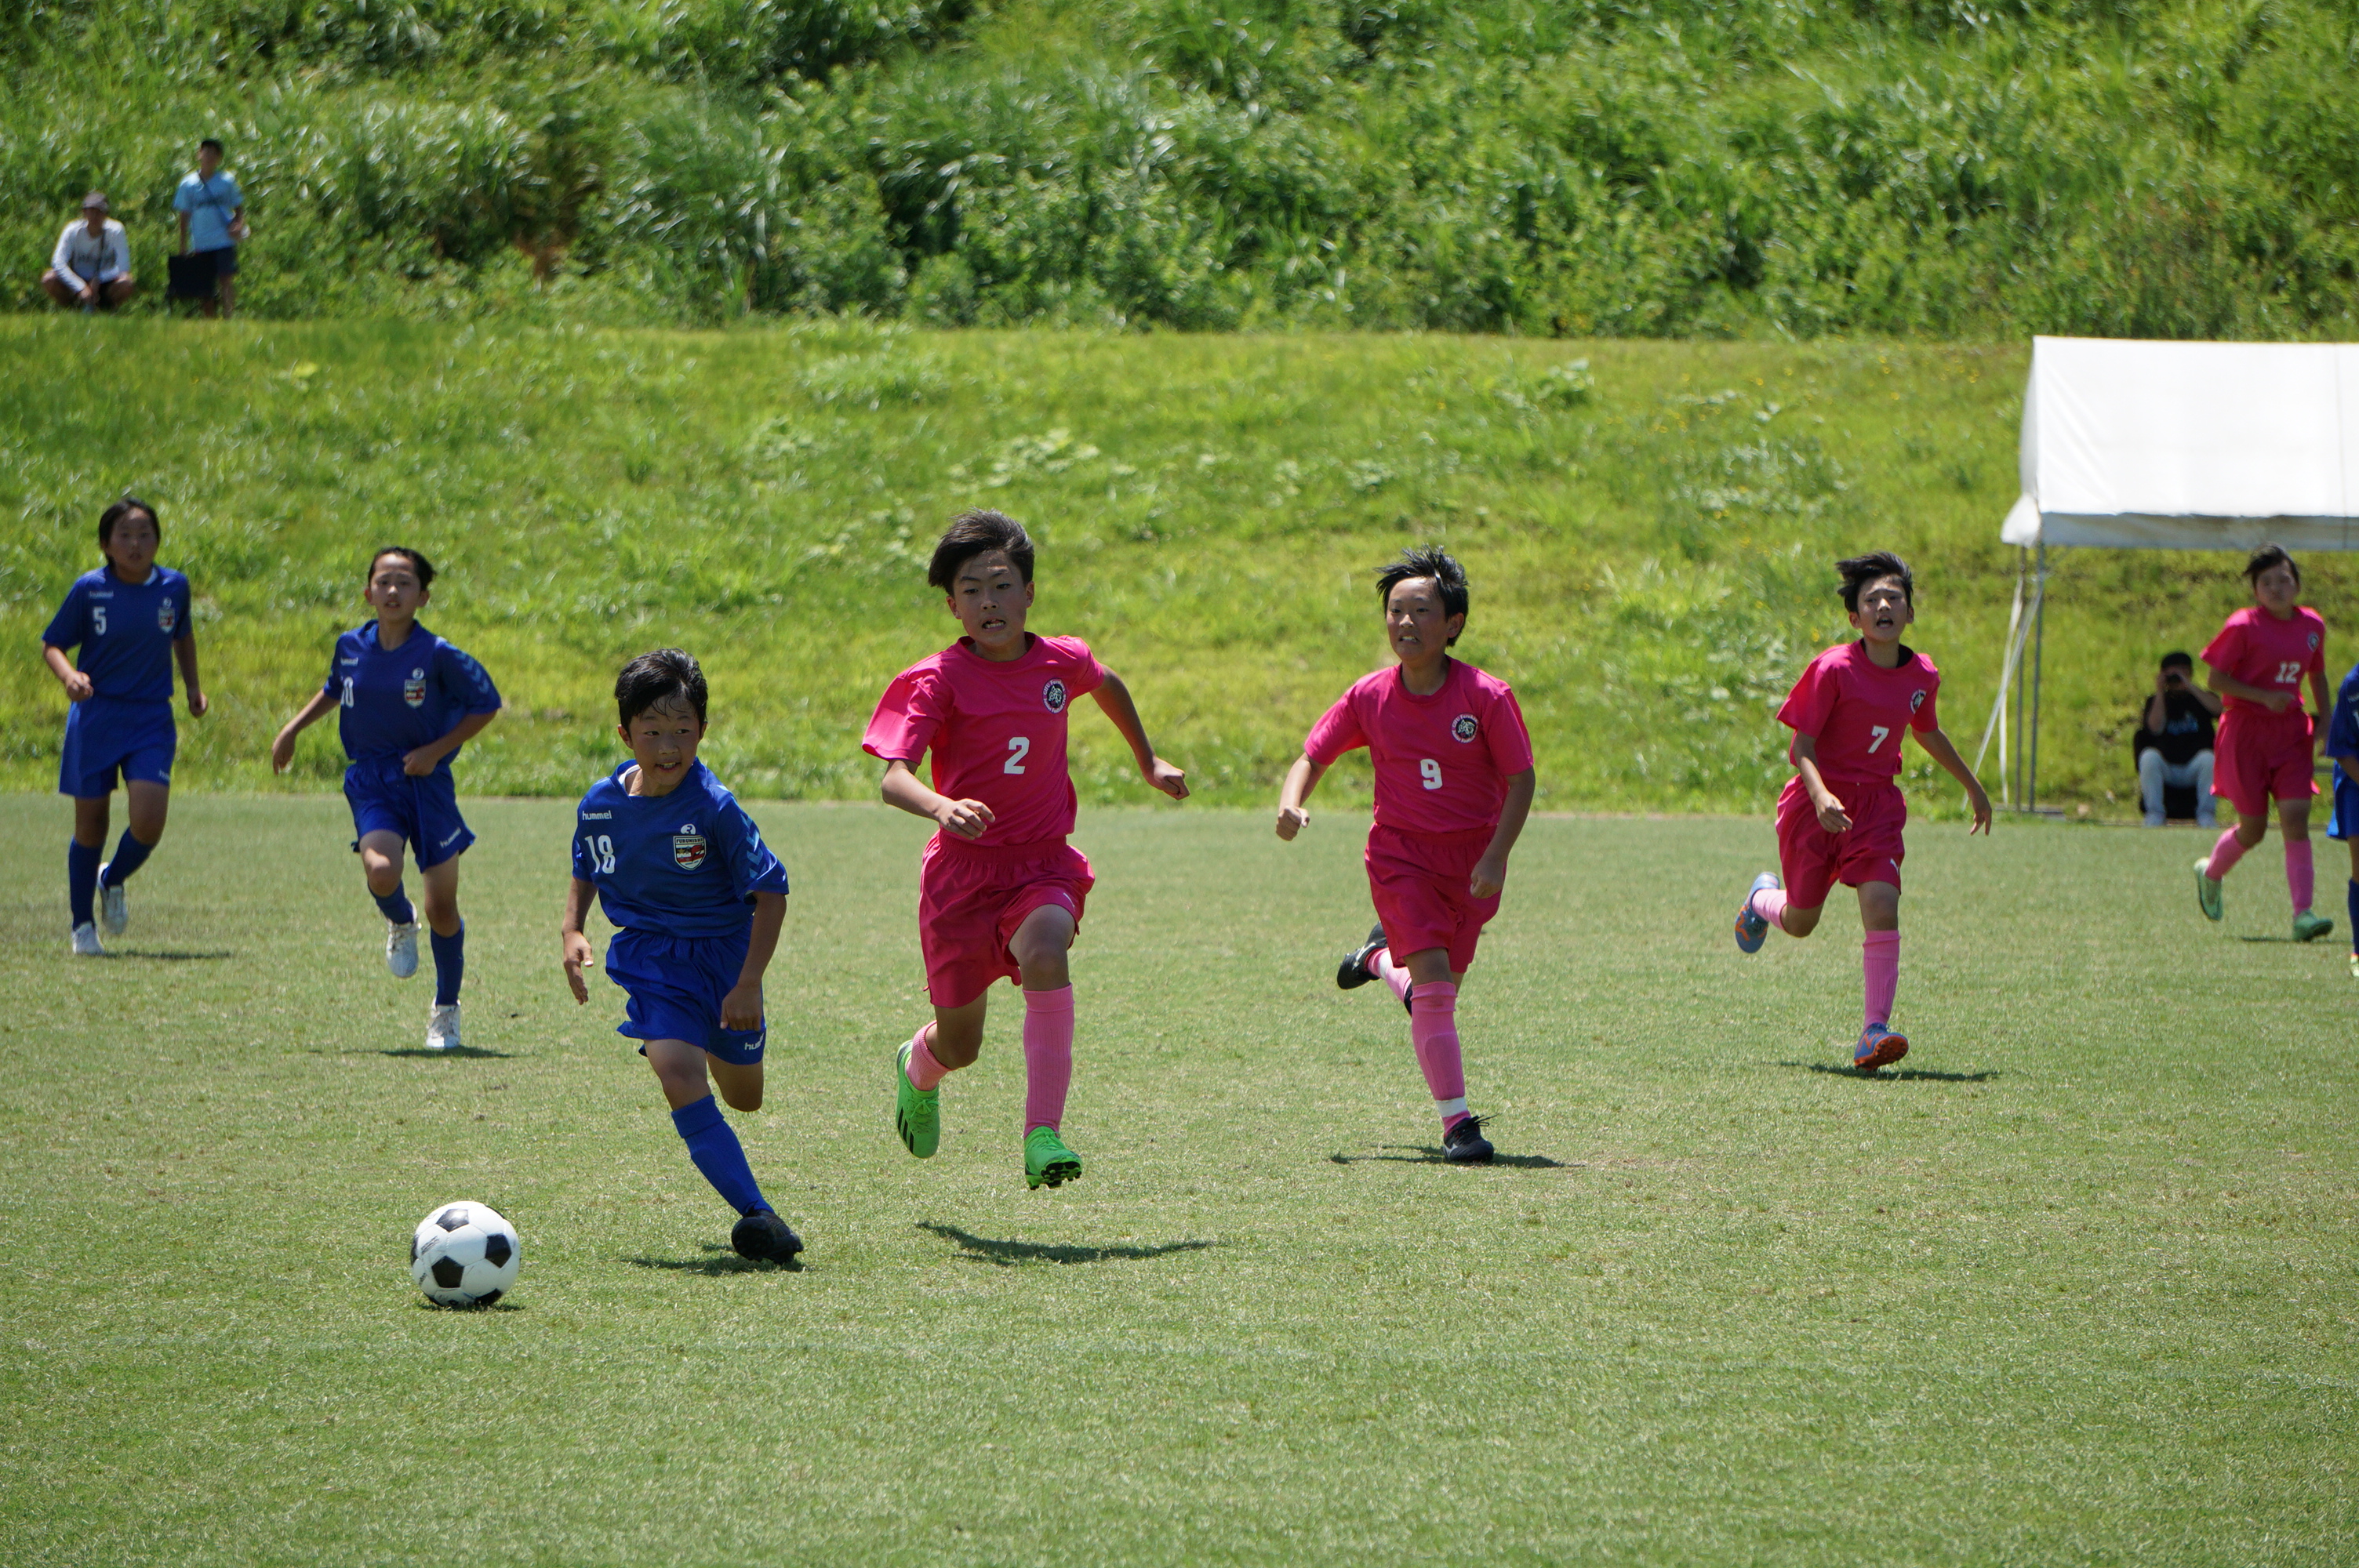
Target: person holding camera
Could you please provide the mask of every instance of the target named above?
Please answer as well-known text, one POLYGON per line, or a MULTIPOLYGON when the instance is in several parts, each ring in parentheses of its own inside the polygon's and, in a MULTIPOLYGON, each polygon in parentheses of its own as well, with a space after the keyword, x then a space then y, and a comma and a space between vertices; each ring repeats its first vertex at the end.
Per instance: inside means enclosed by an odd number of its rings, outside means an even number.
POLYGON ((2164 655, 2134 744, 2146 827, 2165 825, 2164 792, 2167 787, 2192 787, 2196 795, 2196 822, 2204 828, 2216 827, 2212 785, 2215 725, 2223 699, 2192 681, 2192 659, 2187 653, 2174 651, 2164 655))

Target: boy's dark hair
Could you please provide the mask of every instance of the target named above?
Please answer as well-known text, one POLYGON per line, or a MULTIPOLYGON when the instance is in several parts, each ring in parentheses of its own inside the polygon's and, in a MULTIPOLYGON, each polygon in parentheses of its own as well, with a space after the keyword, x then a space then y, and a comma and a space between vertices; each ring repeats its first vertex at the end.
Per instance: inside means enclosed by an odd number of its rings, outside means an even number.
POLYGON ((218 138, 207 137, 201 140, 198 145, 201 151, 209 147, 218 153, 226 154, 223 144, 218 138))
POLYGON ((2298 587, 2301 581, 2299 568, 2289 554, 2282 546, 2273 543, 2266 543, 2254 549, 2242 574, 2251 582, 2256 583, 2258 576, 2278 565, 2283 565, 2291 570, 2298 587))
POLYGON ((2173 651, 2163 655, 2160 661, 2160 668, 2165 670, 2176 667, 2180 668, 2191 673, 2193 661, 2191 655, 2182 651, 2173 651))
POLYGON ((1899 579, 1906 602, 1913 607, 1913 575, 1906 562, 1889 551, 1876 551, 1840 560, 1835 565, 1843 580, 1840 594, 1848 612, 1858 611, 1860 595, 1868 585, 1880 579, 1890 577, 1899 579))
MULTIPOLYGON (((1461 564, 1437 546, 1405 547, 1397 559, 1376 569, 1379 604, 1388 604, 1390 592, 1403 581, 1430 577, 1435 581, 1446 615, 1466 615, 1470 601, 1468 584, 1461 564)), ((1454 633, 1444 645, 1454 645, 1458 638, 1454 633)))
POLYGON ((952 590, 960 568, 973 556, 996 550, 1006 552, 1025 584, 1034 581, 1034 546, 1023 525, 995 510, 970 510, 955 517, 936 546, 929 566, 928 583, 948 594, 952 590))
POLYGON ((144 501, 127 492, 102 512, 97 529, 97 535, 103 553, 109 544, 115 526, 127 515, 137 513, 146 514, 160 538, 160 522, 153 507, 144 501))
POLYGON ((378 548, 369 557, 367 577, 372 580, 375 565, 386 555, 401 556, 411 565, 422 589, 429 589, 437 574, 436 569, 422 553, 411 547, 397 546, 378 548))
POLYGON ((627 729, 636 718, 651 708, 681 699, 692 708, 701 727, 707 721, 708 681, 695 657, 678 648, 663 648, 638 655, 623 666, 614 688, 622 726, 627 729))

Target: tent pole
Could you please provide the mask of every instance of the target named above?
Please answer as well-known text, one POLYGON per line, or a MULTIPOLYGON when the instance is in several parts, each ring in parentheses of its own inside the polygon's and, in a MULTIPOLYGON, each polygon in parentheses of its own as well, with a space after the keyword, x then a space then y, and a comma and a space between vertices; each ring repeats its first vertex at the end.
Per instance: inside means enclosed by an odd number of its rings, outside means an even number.
POLYGON ((2027 781, 2025 793, 2026 809, 2036 810, 2042 677, 2044 667, 2044 589, 2048 575, 2044 539, 2038 546, 2034 617, 2034 658, 2027 743, 2027 781))

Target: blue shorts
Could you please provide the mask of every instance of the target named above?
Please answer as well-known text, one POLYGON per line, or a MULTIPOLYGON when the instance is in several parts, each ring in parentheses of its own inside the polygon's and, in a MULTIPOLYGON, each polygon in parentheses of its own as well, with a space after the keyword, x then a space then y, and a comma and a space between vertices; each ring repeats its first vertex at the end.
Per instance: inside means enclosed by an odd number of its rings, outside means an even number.
POLYGON ((2330 816, 2326 830, 2330 838, 2345 840, 2359 838, 2359 784, 2341 776, 2338 768, 2330 816))
POLYGON ((399 757, 353 762, 345 772, 344 791, 352 810, 355 830, 354 851, 359 849, 359 839, 374 832, 394 832, 408 842, 421 871, 462 853, 475 839, 459 813, 451 773, 445 767, 420 778, 405 774, 399 757))
POLYGON ((113 794, 118 772, 124 783, 141 781, 168 785, 177 745, 177 731, 169 700, 125 701, 92 697, 70 706, 61 751, 59 793, 79 798, 103 798, 113 794))
POLYGON ((720 1022, 723 1000, 737 982, 750 941, 750 925, 744 934, 714 937, 675 937, 631 928, 617 929, 610 939, 605 960, 607 977, 629 994, 625 1020, 616 1033, 640 1041, 671 1039, 697 1045, 720 1061, 740 1065, 756 1065, 763 1059, 766 1025, 746 1033, 724 1029, 720 1022))

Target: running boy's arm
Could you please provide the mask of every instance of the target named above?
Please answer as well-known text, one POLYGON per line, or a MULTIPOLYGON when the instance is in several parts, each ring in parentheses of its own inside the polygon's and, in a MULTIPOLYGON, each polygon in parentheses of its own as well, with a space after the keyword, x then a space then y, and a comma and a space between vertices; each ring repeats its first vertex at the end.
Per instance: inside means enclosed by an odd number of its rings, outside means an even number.
POLYGON ((1290 768, 1282 784, 1276 832, 1282 840, 1291 841, 1310 819, 1304 803, 1323 776, 1326 767, 1306 754, 1298 757, 1290 768))
POLYGON ((404 772, 408 776, 421 777, 429 774, 442 759, 481 732, 497 717, 497 710, 467 714, 456 726, 438 740, 412 750, 404 755, 404 772))
POLYGON ((1524 826, 1536 791, 1536 769, 1527 768, 1509 778, 1500 817, 1490 843, 1471 873, 1470 893, 1478 900, 1497 896, 1503 888, 1507 859, 1524 826))
POLYGON ((969 839, 979 838, 995 820, 991 808, 978 800, 965 799, 954 801, 933 791, 916 776, 906 759, 890 759, 881 786, 882 798, 890 806, 935 821, 941 827, 969 839))
POLYGON ((560 925, 560 941, 565 975, 578 1004, 586 1004, 589 991, 582 976, 582 968, 594 960, 594 949, 583 931, 583 923, 596 890, 592 881, 575 876, 569 888, 560 925))
MULTIPOLYGON (((2313 667, 2308 675, 2312 704, 2311 711, 2321 720, 2330 719, 2334 708, 2328 697, 2321 662, 2320 665, 2313 667)), ((2319 749, 2323 750, 2329 725, 2325 722, 2315 722, 2313 726, 2313 738, 2319 749)))
POLYGON ((297 737, 300 731, 339 706, 339 698, 324 691, 315 691, 303 708, 287 722, 273 741, 270 755, 274 772, 284 772, 291 762, 297 737))
POLYGON ((1817 765, 1814 736, 1797 731, 1792 746, 1792 754, 1799 776, 1821 826, 1827 832, 1839 834, 1849 829, 1851 820, 1842 804, 1827 787, 1817 765))
POLYGON ((1151 785, 1176 799, 1185 799, 1188 795, 1184 772, 1156 755, 1149 742, 1135 704, 1124 683, 1110 670, 1106 670, 1102 683, 1092 695, 1129 744, 1140 772, 1151 785))
POLYGON ((201 690, 199 676, 194 638, 192 633, 174 640, 172 646, 185 691, 187 704, 192 717, 203 717, 208 710, 209 703, 201 690))
MULTIPOLYGON (((2225 696, 2232 696, 2259 704, 2273 713, 2283 713, 2297 698, 2296 694, 2248 685, 2219 669, 2212 669, 2207 677, 2207 684, 2212 691, 2225 696)), ((2322 676, 2319 687, 2322 692, 2322 676)))
POLYGON ((1987 835, 1992 827, 1992 806, 1986 792, 1960 755, 1944 730, 1937 726, 1933 729, 1917 732, 1917 740, 1927 753, 1954 777, 1966 790, 1973 815, 1969 832, 1980 831, 1987 835))
POLYGON ((92 695, 93 687, 87 675, 74 668, 71 661, 63 649, 45 642, 43 645, 43 659, 63 686, 71 702, 81 702, 92 695))
POLYGON ((787 903, 787 894, 756 891, 748 948, 737 982, 723 1000, 720 1019, 724 1029, 749 1031, 761 1027, 764 1012, 761 981, 779 938, 787 903))

